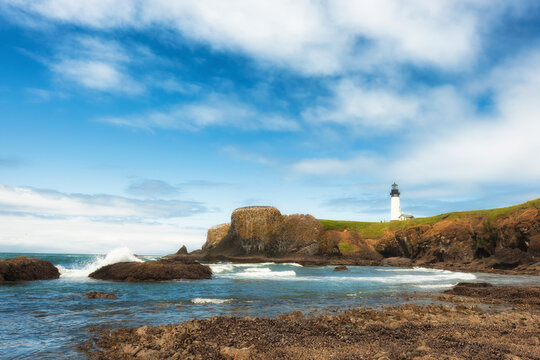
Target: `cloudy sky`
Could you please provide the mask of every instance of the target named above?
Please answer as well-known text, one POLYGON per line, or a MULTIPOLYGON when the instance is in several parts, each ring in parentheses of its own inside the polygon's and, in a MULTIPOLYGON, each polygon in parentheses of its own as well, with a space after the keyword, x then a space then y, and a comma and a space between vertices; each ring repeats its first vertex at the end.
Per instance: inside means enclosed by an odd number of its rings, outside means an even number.
POLYGON ((389 187, 395 180, 400 186, 404 211, 421 217, 450 211, 498 207, 520 203, 540 196, 540 4, 533 0, 381 0, 287 1, 245 0, 155 1, 133 0, 0 0, 0 251, 102 253, 118 246, 127 246, 137 253, 158 254, 174 252, 184 243, 191 250, 203 245, 207 227, 228 221, 233 208, 249 205, 274 205, 284 213, 310 213, 319 218, 377 221, 389 219, 389 187))

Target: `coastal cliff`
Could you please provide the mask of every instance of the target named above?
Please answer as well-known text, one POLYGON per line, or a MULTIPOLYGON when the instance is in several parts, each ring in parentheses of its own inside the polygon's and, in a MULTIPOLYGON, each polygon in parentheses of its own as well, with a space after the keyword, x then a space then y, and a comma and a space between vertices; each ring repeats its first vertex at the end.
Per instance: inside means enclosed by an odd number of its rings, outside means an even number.
POLYGON ((460 269, 472 271, 497 271, 518 270, 523 273, 540 273, 540 198, 523 204, 505 208, 451 213, 408 221, 395 221, 382 223, 326 220, 318 220, 309 214, 282 215, 277 208, 265 206, 238 208, 231 214, 231 223, 218 225, 208 230, 207 240, 202 249, 192 254, 207 259, 250 258, 255 261, 263 259, 300 259, 307 263, 356 264, 375 265, 379 264, 400 265, 417 265, 460 269))

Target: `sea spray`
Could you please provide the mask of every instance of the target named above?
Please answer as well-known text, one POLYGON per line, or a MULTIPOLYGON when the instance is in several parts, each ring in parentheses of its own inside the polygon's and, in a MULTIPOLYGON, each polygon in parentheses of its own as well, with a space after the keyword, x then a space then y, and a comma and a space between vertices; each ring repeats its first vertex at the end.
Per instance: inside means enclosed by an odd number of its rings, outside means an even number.
POLYGON ((126 247, 121 247, 110 251, 104 256, 97 256, 92 263, 82 264, 84 267, 76 268, 66 268, 61 265, 57 265, 62 278, 71 278, 88 277, 89 274, 104 266, 120 262, 142 262, 144 261, 139 259, 126 247))

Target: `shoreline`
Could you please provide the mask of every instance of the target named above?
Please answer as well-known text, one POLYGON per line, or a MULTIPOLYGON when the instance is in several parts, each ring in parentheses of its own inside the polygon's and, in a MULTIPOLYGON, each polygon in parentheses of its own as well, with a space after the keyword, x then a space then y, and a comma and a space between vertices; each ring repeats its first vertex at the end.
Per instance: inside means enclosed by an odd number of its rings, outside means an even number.
POLYGON ((196 319, 179 324, 151 327, 145 326, 96 331, 93 338, 80 348, 90 359, 148 359, 155 358, 186 359, 329 359, 439 359, 443 358, 462 359, 539 359, 540 349, 540 286, 492 286, 481 283, 473 284, 462 283, 451 289, 428 296, 409 295, 419 300, 432 299, 428 305, 406 304, 375 309, 368 307, 360 307, 335 313, 329 312, 312 316, 296 311, 273 318, 216 316, 202 320, 196 319))
POLYGON ((416 261, 406 258, 387 258, 380 260, 370 260, 342 257, 320 257, 316 256, 306 257, 299 256, 283 257, 247 256, 209 255, 190 254, 186 255, 171 254, 161 257, 166 261, 177 261, 181 262, 190 261, 196 261, 206 264, 213 264, 221 262, 240 263, 251 263, 256 264, 270 262, 278 264, 289 263, 297 263, 303 266, 338 266, 342 265, 351 266, 373 266, 396 267, 403 267, 407 268, 420 267, 443 270, 472 273, 483 273, 507 275, 511 275, 540 276, 540 262, 528 265, 521 265, 508 269, 494 268, 490 268, 480 260, 467 263, 456 263, 446 262, 428 263, 420 261, 416 261))

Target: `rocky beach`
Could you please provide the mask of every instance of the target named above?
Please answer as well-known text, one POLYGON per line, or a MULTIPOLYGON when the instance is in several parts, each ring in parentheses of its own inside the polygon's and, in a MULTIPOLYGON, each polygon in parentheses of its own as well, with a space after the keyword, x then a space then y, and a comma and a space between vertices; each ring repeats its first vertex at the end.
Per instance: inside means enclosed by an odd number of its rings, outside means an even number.
POLYGON ((496 287, 484 284, 470 284, 459 284, 441 297, 433 296, 429 305, 407 304, 382 308, 358 308, 315 315, 305 315, 298 311, 272 318, 232 317, 213 317, 202 320, 193 320, 182 324, 153 327, 145 326, 96 332, 95 337, 82 348, 91 359, 235 359, 390 359, 540 359, 540 286, 516 287, 508 286, 496 287))

